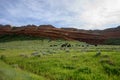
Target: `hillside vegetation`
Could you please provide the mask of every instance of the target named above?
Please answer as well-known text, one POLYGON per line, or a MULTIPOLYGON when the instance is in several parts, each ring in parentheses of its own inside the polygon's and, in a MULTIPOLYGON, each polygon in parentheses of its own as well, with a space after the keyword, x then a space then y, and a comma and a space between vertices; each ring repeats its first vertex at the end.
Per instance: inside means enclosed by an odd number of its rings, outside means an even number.
POLYGON ((109 38, 111 39, 107 39, 104 43, 104 44, 111 45, 120 45, 120 38, 109 38))
POLYGON ((118 45, 92 45, 82 42, 75 41, 57 40, 53 40, 46 38, 42 38, 26 36, 21 35, 19 36, 14 35, 10 36, 11 35, 0 36, 0 80, 119 80, 120 78, 120 46, 118 45), (68 44, 67 45, 67 46, 64 45, 68 44))

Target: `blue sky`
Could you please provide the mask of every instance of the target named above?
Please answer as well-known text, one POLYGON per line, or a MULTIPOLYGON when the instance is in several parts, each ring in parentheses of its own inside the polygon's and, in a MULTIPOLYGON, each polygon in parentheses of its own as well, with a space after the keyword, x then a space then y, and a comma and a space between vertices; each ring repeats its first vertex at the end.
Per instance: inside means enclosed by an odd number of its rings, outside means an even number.
POLYGON ((57 27, 70 27, 82 29, 103 29, 111 27, 115 27, 119 25, 120 23, 120 0, 0 0, 0 24, 10 24, 15 26, 19 26, 23 25, 32 24, 38 25, 45 24, 49 24, 53 25, 57 27))

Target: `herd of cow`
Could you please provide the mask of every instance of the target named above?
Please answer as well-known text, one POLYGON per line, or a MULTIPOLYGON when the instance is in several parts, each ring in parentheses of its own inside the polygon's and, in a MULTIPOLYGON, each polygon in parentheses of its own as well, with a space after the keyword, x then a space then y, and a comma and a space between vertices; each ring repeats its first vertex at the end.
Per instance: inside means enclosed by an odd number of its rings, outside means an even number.
MULTIPOLYGON (((64 43, 59 46, 62 48, 68 47, 72 47, 74 46, 69 43, 64 43)), ((89 45, 90 44, 82 45, 76 44, 76 46, 77 46, 81 47, 79 46, 84 47, 88 47, 89 45)), ((51 47, 56 47, 58 45, 54 44, 52 45, 49 46, 51 47)), ((96 46, 98 45, 93 45, 96 46)))

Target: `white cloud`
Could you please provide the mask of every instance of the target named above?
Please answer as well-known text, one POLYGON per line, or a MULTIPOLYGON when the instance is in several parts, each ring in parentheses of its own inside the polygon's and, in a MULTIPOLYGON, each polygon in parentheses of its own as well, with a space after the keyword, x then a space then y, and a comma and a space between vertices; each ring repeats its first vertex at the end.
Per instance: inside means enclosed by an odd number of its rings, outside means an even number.
POLYGON ((101 29, 105 28, 105 25, 112 24, 120 24, 120 0, 96 0, 92 3, 88 3, 87 6, 84 7, 84 10, 86 10, 82 12, 81 19, 85 21, 83 22, 87 22, 86 23, 85 25, 87 26, 91 25, 89 26, 93 26, 93 29, 97 28, 101 29))
MULTIPOLYGON (((14 20, 19 21, 18 19, 22 19, 24 18, 26 20, 25 18, 38 20, 38 22, 45 22, 51 24, 55 24, 60 27, 68 27, 68 26, 76 28, 93 29, 103 29, 109 26, 105 26, 107 25, 116 24, 120 24, 120 0, 16 0, 19 1, 13 4, 12 2, 8 2, 6 6, 6 9, 10 17, 10 18, 14 18, 13 22, 14 20)), ((20 24, 24 24, 24 22, 17 22, 17 24, 22 23, 20 24)), ((15 22, 12 23, 16 24, 15 23, 15 22)), ((27 24, 29 21, 28 19, 28 21, 27 24)), ((33 24, 35 23, 30 23, 33 24)), ((31 20, 30 22, 32 22, 31 20)))

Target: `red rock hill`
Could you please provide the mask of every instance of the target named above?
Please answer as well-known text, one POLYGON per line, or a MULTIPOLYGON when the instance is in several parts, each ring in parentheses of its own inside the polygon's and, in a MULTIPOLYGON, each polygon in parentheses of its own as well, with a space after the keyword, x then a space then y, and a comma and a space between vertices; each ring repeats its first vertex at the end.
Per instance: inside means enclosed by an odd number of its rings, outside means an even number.
POLYGON ((0 35, 9 34, 18 34, 18 35, 20 34, 33 36, 44 37, 48 37, 52 39, 60 39, 71 40, 75 40, 82 41, 93 44, 99 44, 103 43, 106 38, 104 38, 106 37, 100 34, 84 33, 84 32, 68 30, 57 28, 53 27, 55 26, 49 25, 42 25, 38 26, 34 25, 30 25, 18 27, 12 27, 9 25, 0 25, 0 35))

